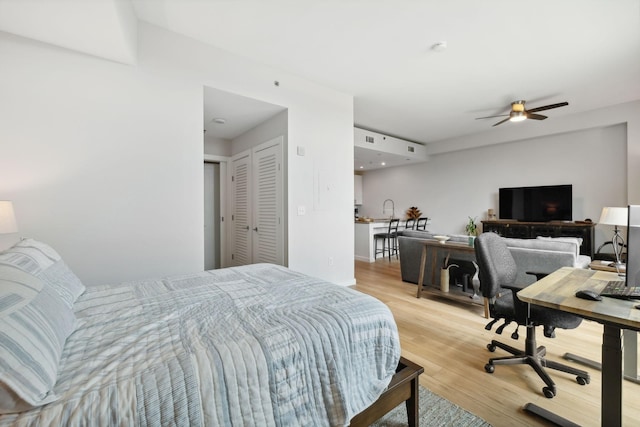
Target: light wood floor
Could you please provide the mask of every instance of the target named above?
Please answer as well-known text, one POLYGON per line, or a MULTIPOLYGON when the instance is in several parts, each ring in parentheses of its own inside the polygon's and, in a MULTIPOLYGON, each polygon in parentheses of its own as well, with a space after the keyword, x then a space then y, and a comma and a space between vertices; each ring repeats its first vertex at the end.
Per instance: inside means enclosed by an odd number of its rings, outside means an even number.
MULTIPOLYGON (((600 404, 601 376, 599 371, 575 364, 575 366, 590 371, 591 384, 580 386, 572 375, 549 370, 558 388, 557 397, 546 399, 542 393, 543 383, 529 365, 497 366, 493 374, 485 373, 484 366, 491 355, 502 356, 507 354, 498 348, 494 354, 485 349, 492 338, 524 349, 524 329, 520 327, 520 340, 514 341, 510 337, 516 325, 509 325, 501 336, 483 329, 487 322, 481 306, 455 302, 428 295, 416 299, 416 286, 401 281, 399 262, 380 259, 374 263, 355 261, 356 284, 354 288, 377 298, 389 306, 398 324, 403 356, 423 366, 426 370, 419 380, 422 385, 484 419, 494 426, 542 426, 547 424, 521 410, 524 403, 531 402, 584 426, 600 426, 600 404)), ((556 330, 557 339, 545 338, 541 330, 537 332, 538 344, 547 346, 547 357, 572 365, 561 357, 567 352, 600 361, 602 326, 594 322, 584 321, 576 330, 556 330)), ((624 426, 640 426, 640 385, 624 380, 623 399, 624 426)))

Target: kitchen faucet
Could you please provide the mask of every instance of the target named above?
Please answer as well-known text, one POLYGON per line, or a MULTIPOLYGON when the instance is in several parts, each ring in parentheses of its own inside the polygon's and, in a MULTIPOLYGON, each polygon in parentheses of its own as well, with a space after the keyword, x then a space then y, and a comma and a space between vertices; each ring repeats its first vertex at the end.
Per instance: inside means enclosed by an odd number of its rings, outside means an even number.
POLYGON ((395 210, 394 203, 392 199, 385 199, 383 203, 383 216, 385 213, 385 207, 387 202, 391 202, 392 206, 392 213, 391 218, 392 220, 395 216, 395 210))

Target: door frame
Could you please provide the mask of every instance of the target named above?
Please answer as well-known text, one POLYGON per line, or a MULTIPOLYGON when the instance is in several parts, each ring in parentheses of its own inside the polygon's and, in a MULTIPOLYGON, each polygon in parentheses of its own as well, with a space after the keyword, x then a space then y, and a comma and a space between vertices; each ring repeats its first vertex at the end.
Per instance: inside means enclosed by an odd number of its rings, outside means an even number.
POLYGON ((220 167, 220 177, 219 175, 220 185, 219 205, 220 211, 220 233, 219 237, 220 241, 220 267, 224 268, 229 266, 227 250, 228 233, 227 226, 227 211, 228 207, 227 196, 228 191, 227 186, 227 170, 230 157, 214 155, 204 154, 203 159, 203 163, 219 163, 220 167))

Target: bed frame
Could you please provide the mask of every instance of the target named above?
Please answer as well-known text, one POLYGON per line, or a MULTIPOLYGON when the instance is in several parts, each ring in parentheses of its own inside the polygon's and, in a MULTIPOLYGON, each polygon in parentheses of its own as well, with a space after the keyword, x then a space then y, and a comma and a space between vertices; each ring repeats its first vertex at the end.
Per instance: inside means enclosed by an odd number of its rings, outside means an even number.
POLYGON ((417 427, 418 423, 419 397, 419 375, 424 372, 424 368, 405 358, 401 357, 396 371, 386 391, 369 407, 354 417, 351 421, 350 427, 365 427, 370 425, 400 404, 404 401, 406 405, 408 424, 411 427, 417 427))

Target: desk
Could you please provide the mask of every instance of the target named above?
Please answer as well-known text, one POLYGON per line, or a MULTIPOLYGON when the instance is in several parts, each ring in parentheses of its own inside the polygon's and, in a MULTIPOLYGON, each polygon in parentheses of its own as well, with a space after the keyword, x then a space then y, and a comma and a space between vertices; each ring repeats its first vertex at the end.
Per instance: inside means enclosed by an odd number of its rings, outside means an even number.
POLYGON ((626 273, 626 265, 624 264, 619 265, 617 270, 615 266, 610 266, 611 261, 594 260, 589 264, 589 268, 595 270, 599 270, 613 272, 626 273))
POLYGON ((564 267, 522 290, 518 292, 518 298, 526 302, 575 314, 584 318, 596 321, 604 325, 602 349, 601 425, 622 425, 622 382, 623 378, 621 329, 640 330, 640 311, 633 307, 639 302, 609 298, 605 298, 601 301, 592 301, 575 298, 574 293, 580 289, 592 289, 600 292, 609 280, 618 280, 618 274, 609 272, 564 267))

